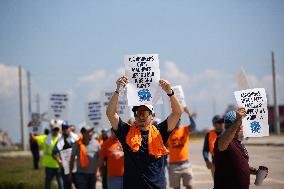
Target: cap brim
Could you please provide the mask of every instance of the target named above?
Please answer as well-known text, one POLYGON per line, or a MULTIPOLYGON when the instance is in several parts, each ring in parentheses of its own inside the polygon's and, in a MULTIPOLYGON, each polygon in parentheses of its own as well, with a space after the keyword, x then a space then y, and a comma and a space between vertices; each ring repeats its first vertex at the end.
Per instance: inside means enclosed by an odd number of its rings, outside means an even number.
POLYGON ((147 109, 153 113, 154 112, 153 109, 151 109, 145 105, 141 105, 139 106, 133 106, 132 110, 133 112, 138 108, 142 106, 146 107, 147 109))

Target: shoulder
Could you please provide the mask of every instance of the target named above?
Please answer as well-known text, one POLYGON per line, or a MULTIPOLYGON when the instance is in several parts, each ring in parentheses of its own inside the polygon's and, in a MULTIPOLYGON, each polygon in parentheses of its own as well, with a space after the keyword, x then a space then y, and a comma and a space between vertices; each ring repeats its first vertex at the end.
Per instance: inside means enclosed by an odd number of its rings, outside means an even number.
POLYGON ((168 126, 167 119, 165 119, 165 120, 158 124, 157 127, 160 131, 160 129, 165 129, 166 127, 166 130, 168 126))
POLYGON ((38 135, 40 136, 35 136, 35 139, 38 141, 44 141, 47 137, 47 135, 38 135))
POLYGON ((113 138, 112 140, 112 137, 109 137, 106 141, 105 140, 101 146, 101 148, 108 148, 108 147, 112 142, 113 138))

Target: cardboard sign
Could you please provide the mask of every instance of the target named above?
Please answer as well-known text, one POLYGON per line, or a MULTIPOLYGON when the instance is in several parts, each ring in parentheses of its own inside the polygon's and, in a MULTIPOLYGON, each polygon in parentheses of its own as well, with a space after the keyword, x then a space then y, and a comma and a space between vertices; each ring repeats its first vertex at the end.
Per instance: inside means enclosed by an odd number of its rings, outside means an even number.
POLYGON ((246 111, 247 116, 242 120, 244 137, 258 137, 269 136, 268 114, 267 105, 267 100, 265 90, 264 88, 257 88, 253 89, 250 89, 233 92, 237 101, 238 106, 240 107, 244 107, 246 111))
MULTIPOLYGON (((70 166, 69 168, 70 163, 72 148, 70 148, 60 151, 60 156, 62 160, 62 164, 64 169, 64 174, 66 175, 70 173, 70 166)), ((74 167, 72 171, 73 173, 76 172, 77 169, 76 164, 76 160, 74 163, 74 167)))
POLYGON ((68 98, 68 94, 58 93, 54 93, 50 95, 49 100, 49 118, 51 119, 55 119, 68 120, 67 117, 69 100, 68 98))
POLYGON ((88 102, 86 105, 86 110, 85 108, 86 116, 86 121, 87 125, 88 125, 95 128, 98 127, 99 127, 102 117, 101 106, 100 101, 94 101, 92 102, 88 102))
MULTIPOLYGON (((110 100, 114 93, 115 92, 109 91, 103 91, 101 94, 100 103, 101 101, 101 108, 102 116, 101 120, 100 125, 101 128, 105 128, 107 129, 111 128, 110 122, 109 121, 105 113, 110 100)), ((117 111, 122 120, 127 121, 129 118, 129 110, 128 108, 126 99, 123 97, 119 97, 117 111)))
POLYGON ((180 104, 184 107, 186 107, 186 103, 184 93, 181 85, 177 85, 179 86, 173 86, 172 89, 174 91, 175 95, 179 101, 180 104))
POLYGON ((126 76, 128 77, 129 81, 127 85, 127 98, 129 106, 137 106, 145 104, 149 105, 158 104, 163 104, 161 93, 161 87, 159 86, 160 74, 159 63, 159 59, 157 54, 138 54, 136 55, 127 55, 124 57, 125 69, 126 76))

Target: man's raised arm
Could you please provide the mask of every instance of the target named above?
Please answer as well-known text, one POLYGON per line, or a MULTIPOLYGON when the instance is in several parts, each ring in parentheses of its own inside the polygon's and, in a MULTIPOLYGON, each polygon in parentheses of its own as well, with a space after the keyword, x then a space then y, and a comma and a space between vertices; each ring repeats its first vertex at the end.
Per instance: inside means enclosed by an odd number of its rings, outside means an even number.
POLYGON ((162 89, 166 92, 170 99, 171 110, 172 110, 167 120, 168 128, 168 132, 172 131, 176 126, 181 116, 183 111, 181 106, 178 100, 174 94, 172 88, 171 90, 171 86, 169 82, 165 80, 160 80, 159 82, 162 89))
POLYGON ((241 126, 242 124, 242 118, 245 117, 246 113, 245 109, 243 108, 239 108, 236 112, 236 119, 229 128, 226 129, 225 132, 220 138, 218 142, 218 148, 221 152, 222 151, 226 150, 233 139, 234 138, 237 131, 241 126))
POLYGON ((119 89, 121 86, 125 86, 128 82, 128 78, 125 76, 124 76, 117 79, 116 84, 117 86, 115 91, 108 105, 106 112, 106 114, 110 122, 113 129, 117 131, 119 119, 119 116, 117 112, 118 102, 119 93, 119 89))

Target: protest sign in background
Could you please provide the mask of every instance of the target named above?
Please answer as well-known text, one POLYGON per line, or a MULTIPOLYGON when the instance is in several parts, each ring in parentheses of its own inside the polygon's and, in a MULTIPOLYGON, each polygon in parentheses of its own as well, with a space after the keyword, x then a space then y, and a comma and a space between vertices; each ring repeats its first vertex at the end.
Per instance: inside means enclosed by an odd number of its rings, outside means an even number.
MULTIPOLYGON (((110 91, 103 91, 102 90, 100 99, 102 116, 101 117, 101 121, 99 127, 108 129, 111 128, 110 122, 109 121, 106 115, 106 110, 110 100, 114 92, 110 91)), ((127 102, 125 98, 126 97, 120 96, 118 102, 117 112, 122 120, 127 122, 130 117, 129 113, 129 109, 127 105, 127 102)))
POLYGON ((241 67, 240 71, 237 73, 236 78, 237 83, 240 91, 241 90, 249 89, 250 87, 247 77, 246 73, 245 72, 244 68, 241 67))
POLYGON ((49 99, 49 103, 48 107, 49 113, 49 119, 55 119, 68 120, 68 111, 69 101, 68 94, 62 93, 52 93, 54 94, 50 94, 49 99))
POLYGON ((85 117, 87 125, 91 127, 94 127, 97 132, 98 130, 98 126, 99 128, 102 117, 101 105, 100 101, 92 101, 94 102, 90 102, 86 103, 85 110, 85 117))
MULTIPOLYGON (((72 148, 70 148, 60 151, 60 156, 62 160, 62 165, 64 169, 64 174, 66 175, 70 173, 70 161, 72 152, 72 148)), ((75 160, 73 168, 72 173, 76 172, 77 168, 77 165, 75 160)))
POLYGON ((179 101, 182 106, 185 107, 186 105, 186 103, 184 93, 181 85, 176 85, 178 86, 173 86, 172 89, 174 91, 175 95, 179 101))

